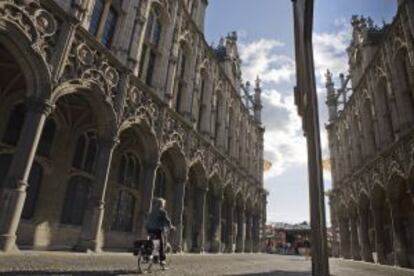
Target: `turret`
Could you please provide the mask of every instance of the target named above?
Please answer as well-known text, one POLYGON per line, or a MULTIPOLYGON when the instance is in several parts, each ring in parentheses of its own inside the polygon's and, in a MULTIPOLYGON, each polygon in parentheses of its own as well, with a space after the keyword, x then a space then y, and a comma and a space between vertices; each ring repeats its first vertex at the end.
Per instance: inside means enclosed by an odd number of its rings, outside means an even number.
POLYGON ((261 114, 263 106, 261 102, 261 91, 262 93, 261 85, 261 81, 259 77, 257 77, 256 81, 254 99, 254 115, 255 121, 259 124, 261 124, 261 114))
POLYGON ((335 121, 338 115, 338 102, 333 80, 332 79, 332 74, 328 69, 326 75, 326 79, 327 99, 326 103, 328 107, 329 111, 329 121, 331 122, 335 121))

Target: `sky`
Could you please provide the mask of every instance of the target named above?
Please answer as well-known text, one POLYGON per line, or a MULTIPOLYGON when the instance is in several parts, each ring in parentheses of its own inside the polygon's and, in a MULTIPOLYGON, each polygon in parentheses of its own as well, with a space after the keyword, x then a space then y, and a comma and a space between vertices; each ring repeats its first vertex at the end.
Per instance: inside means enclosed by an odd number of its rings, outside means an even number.
MULTIPOLYGON (((237 31, 239 40, 239 50, 242 61, 243 80, 253 82, 258 74, 262 80, 263 89, 262 100, 264 106, 262 116, 265 129, 265 158, 273 163, 272 169, 265 173, 264 184, 269 193, 267 211, 267 222, 297 223, 309 220, 309 205, 306 143, 302 130, 301 122, 294 104, 293 89, 295 85, 295 71, 292 5, 291 0, 210 0, 206 18, 205 34, 208 42, 217 45, 220 38, 232 31, 237 31)), ((353 14, 371 16, 378 25, 391 21, 397 10, 397 0, 315 0, 314 29, 313 40, 321 129, 322 153, 325 159, 330 158, 325 127, 328 117, 325 103, 326 97, 324 74, 328 68, 335 76, 348 71, 346 50, 350 42, 352 31, 350 23, 353 14)), ((325 190, 329 190, 331 186, 330 172, 324 171, 325 190)), ((329 224, 329 208, 327 208, 327 219, 329 224)))

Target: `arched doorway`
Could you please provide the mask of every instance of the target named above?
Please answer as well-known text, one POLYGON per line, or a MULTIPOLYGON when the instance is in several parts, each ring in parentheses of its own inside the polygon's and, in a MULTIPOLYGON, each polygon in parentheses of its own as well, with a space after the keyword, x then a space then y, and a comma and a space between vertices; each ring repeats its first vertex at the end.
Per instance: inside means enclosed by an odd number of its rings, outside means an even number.
POLYGON ((154 183, 156 166, 158 161, 158 148, 157 141, 150 127, 143 122, 138 122, 133 124, 126 123, 122 125, 119 137, 119 143, 114 152, 111 171, 108 182, 107 205, 111 207, 112 212, 107 212, 104 220, 105 238, 105 246, 108 248, 129 248, 135 239, 146 235, 144 227, 145 219, 150 207, 154 183))
POLYGON ((155 196, 157 196, 158 191, 162 191, 162 194, 167 201, 166 208, 171 218, 173 224, 176 228, 175 232, 171 234, 170 239, 172 242, 174 251, 182 251, 183 229, 183 225, 185 222, 183 221, 184 199, 185 190, 187 178, 187 164, 183 153, 177 145, 170 147, 162 152, 160 160, 160 165, 157 172, 155 187, 155 196))
POLYGON ((190 168, 188 176, 188 180, 185 191, 183 222, 184 231, 183 229, 183 249, 192 252, 199 253, 204 251, 205 247, 204 240, 205 242, 205 234, 204 230, 206 201, 207 186, 208 184, 204 168, 200 163, 197 163, 190 168))
POLYGON ((414 222, 412 221, 414 209, 411 199, 407 191, 408 186, 406 180, 401 176, 396 174, 390 178, 387 189, 389 199, 393 232, 393 240, 395 259, 395 264, 404 267, 414 267, 414 263, 410 262, 412 251, 410 247, 411 243, 411 234, 414 229, 414 222))
MULTIPOLYGON (((35 75, 31 73, 24 60, 28 53, 22 54, 16 57, 15 53, 7 48, 0 44, 0 86, 0 96, 3 100, 0 104, 0 117, 4 119, 0 123, 0 194, 7 188, 17 189, 12 183, 12 187, 7 187, 6 178, 16 152, 18 152, 18 144, 22 137, 23 127, 28 115, 29 102, 35 101, 36 88, 34 87, 35 75), (29 85, 33 85, 28 89, 29 85)), ((38 145, 38 149, 33 161, 28 178, 24 203, 21 212, 21 219, 18 225, 17 242, 18 246, 22 248, 42 247, 35 244, 38 239, 36 236, 35 222, 39 215, 39 195, 50 167, 50 159, 49 155, 55 139, 56 124, 53 118, 49 118, 44 124, 43 133, 40 137, 38 145)), ((18 162, 20 166, 24 162, 18 162)), ((15 51, 20 48, 16 46, 15 51)), ((38 72, 42 72, 41 67, 38 72)))
POLYGON ((372 191, 371 200, 371 206, 374 218, 375 232, 375 250, 377 257, 377 262, 381 264, 393 264, 393 239, 391 215, 390 209, 387 203, 386 198, 386 193, 384 188, 379 184, 375 184, 372 191))

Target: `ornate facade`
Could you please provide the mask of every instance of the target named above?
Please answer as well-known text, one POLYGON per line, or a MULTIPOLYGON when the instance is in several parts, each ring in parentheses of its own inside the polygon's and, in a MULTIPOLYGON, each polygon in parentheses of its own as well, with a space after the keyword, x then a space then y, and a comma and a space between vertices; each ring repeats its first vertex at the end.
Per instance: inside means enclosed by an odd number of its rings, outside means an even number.
POLYGON ((414 267, 414 1, 398 1, 398 13, 391 24, 380 27, 375 26, 370 18, 354 17, 352 21, 353 31, 353 39, 348 49, 350 70, 349 79, 341 74, 341 88, 336 90, 332 81, 332 76, 328 71, 327 78, 328 103, 330 120, 327 126, 332 166, 333 188, 329 195, 334 236, 333 255, 371 262, 408 267, 414 267), (352 84, 352 89, 347 86, 349 80, 352 84), (353 95, 346 95, 351 90, 353 95), (338 113, 338 106, 342 107, 338 113))
POLYGON ((136 238, 145 236, 144 221, 154 196, 166 197, 168 211, 177 230, 170 237, 176 251, 203 252, 256 252, 260 250, 260 240, 266 217, 266 192, 263 187, 263 128, 261 124, 261 91, 259 80, 252 93, 242 84, 236 34, 231 33, 215 48, 207 46, 203 34, 206 0, 0 0, 0 134, 0 251, 11 252, 17 248, 90 250, 99 252, 104 249, 129 249, 136 238))

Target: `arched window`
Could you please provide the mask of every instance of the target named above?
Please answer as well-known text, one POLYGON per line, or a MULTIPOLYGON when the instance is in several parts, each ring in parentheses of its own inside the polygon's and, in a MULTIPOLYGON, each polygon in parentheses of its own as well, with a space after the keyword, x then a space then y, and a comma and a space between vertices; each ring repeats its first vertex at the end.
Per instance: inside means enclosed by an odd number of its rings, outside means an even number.
POLYGON ((92 14, 90 23, 89 30, 100 42, 108 48, 111 46, 113 38, 115 31, 116 24, 118 19, 118 15, 121 11, 121 0, 96 0, 92 14))
POLYGON ((201 131, 201 127, 204 114, 205 110, 204 98, 205 94, 206 84, 205 78, 203 75, 201 78, 200 92, 199 103, 199 108, 198 119, 197 128, 200 132, 201 131))
POLYGON ((177 112, 181 112, 184 90, 186 86, 185 77, 186 72, 186 68, 187 58, 182 48, 180 51, 179 58, 177 66, 177 69, 175 83, 175 111, 177 112))
POLYGON ((27 193, 23 211, 22 214, 22 218, 26 219, 30 219, 33 218, 34 213, 40 187, 42 181, 43 175, 43 168, 37 163, 33 163, 30 174, 28 182, 29 185, 27 189, 27 193))
POLYGON ((376 98, 374 98, 376 105, 375 104, 376 110, 377 118, 381 128, 382 129, 380 139, 381 137, 381 147, 388 146, 390 141, 391 143, 393 139, 393 125, 391 117, 391 110, 389 106, 389 101, 387 96, 388 92, 387 83, 387 78, 381 78, 377 86, 377 91, 376 98))
POLYGON ((233 128, 233 109, 231 108, 229 109, 228 120, 228 126, 227 143, 227 152, 230 153, 233 137, 233 132, 232 134, 233 128))
POLYGON ((373 154, 377 147, 373 123, 374 123, 373 118, 372 112, 371 103, 369 99, 365 99, 363 107, 363 110, 360 111, 362 115, 362 121, 364 132, 364 142, 366 151, 366 155, 368 155, 368 156, 373 154))
POLYGON ((22 103, 17 105, 11 110, 9 117, 8 123, 3 137, 3 142, 10 145, 17 145, 18 140, 23 126, 26 112, 26 108, 24 104, 22 103))
POLYGON ((140 77, 147 85, 152 86, 154 71, 156 67, 156 63, 161 51, 160 46, 162 30, 161 17, 161 13, 157 6, 152 6, 148 19, 146 29, 142 51, 140 62, 139 73, 140 77))
POLYGON ((12 161, 13 155, 9 154, 1 154, 0 157, 0 189, 3 187, 5 179, 6 179, 9 168, 12 161))
POLYGON ((91 173, 94 171, 95 161, 98 150, 97 140, 95 132, 89 131, 79 136, 76 147, 75 151, 75 155, 73 161, 73 167, 91 173))
POLYGON ((92 181, 89 179, 82 176, 75 176, 70 179, 67 187, 61 219, 61 224, 81 225, 83 221, 84 214, 87 207, 92 185, 92 181))
POLYGON ((196 19, 195 16, 197 15, 198 7, 198 0, 192 0, 191 5, 189 10, 191 15, 194 19, 196 19))
POLYGON ((114 210, 114 218, 111 229, 116 231, 131 232, 133 227, 133 221, 135 205, 135 199, 133 195, 128 192, 120 190, 117 199, 114 210))
POLYGON ((118 172, 118 183, 129 187, 138 189, 140 187, 139 186, 141 167, 139 159, 133 154, 129 153, 122 156, 120 166, 118 172))
POLYGON ((159 197, 166 198, 166 175, 164 171, 160 166, 157 170, 155 186, 154 195, 155 197, 159 197))
POLYGON ((43 129, 41 138, 38 147, 37 151, 39 155, 46 157, 48 157, 49 156, 52 145, 54 138, 56 129, 56 125, 53 119, 48 119, 43 129))
POLYGON ((401 50, 396 57, 395 62, 395 67, 397 78, 396 100, 400 117, 400 125, 404 127, 411 124, 414 119, 414 100, 413 87, 414 77, 410 77, 414 74, 413 68, 409 65, 409 58, 406 50, 401 50))
POLYGON ((215 99, 215 104, 214 102, 215 110, 215 145, 217 145, 218 144, 219 130, 221 124, 220 121, 220 115, 221 111, 220 110, 222 102, 222 97, 220 92, 217 92, 215 99))

